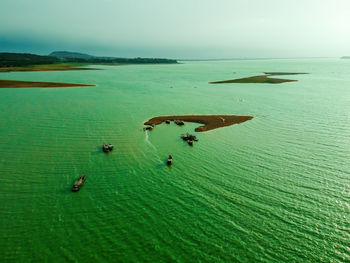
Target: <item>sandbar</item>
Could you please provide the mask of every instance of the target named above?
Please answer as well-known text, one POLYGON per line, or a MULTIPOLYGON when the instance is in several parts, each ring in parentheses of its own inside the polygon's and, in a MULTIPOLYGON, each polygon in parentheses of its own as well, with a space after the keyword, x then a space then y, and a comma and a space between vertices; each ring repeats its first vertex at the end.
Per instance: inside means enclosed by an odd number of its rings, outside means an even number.
POLYGON ((284 79, 278 78, 271 78, 270 76, 290 75, 306 74, 308 73, 293 73, 273 72, 266 72, 265 75, 254 76, 250 77, 236 79, 230 80, 219 81, 209 82, 209 84, 215 84, 234 83, 256 83, 275 84, 279 84, 287 82, 295 82, 299 80, 284 79))
POLYGON ((96 86, 94 85, 86 84, 68 83, 48 82, 25 81, 24 81, 4 80, 0 80, 0 88, 46 88, 65 87, 73 87, 92 86, 96 86))
POLYGON ((177 120, 181 120, 185 122, 191 122, 195 123, 204 124, 204 125, 196 128, 195 131, 198 132, 203 132, 223 127, 241 123, 253 119, 253 116, 224 115, 176 115, 174 116, 161 116, 152 118, 143 124, 148 125, 157 125, 162 123, 166 120, 170 120, 172 121, 177 120))

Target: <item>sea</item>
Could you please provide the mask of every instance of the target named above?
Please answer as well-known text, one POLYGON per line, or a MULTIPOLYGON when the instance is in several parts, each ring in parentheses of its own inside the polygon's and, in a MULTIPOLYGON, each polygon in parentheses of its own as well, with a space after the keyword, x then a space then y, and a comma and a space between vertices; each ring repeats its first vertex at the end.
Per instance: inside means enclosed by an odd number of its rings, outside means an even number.
POLYGON ((16 72, 0 73, 0 79, 11 80, 44 81, 96 84, 94 87, 50 88, 0 88, 0 262, 275 262, 350 262, 350 60, 332 58, 310 59, 230 60, 216 61, 182 61, 178 64, 157 65, 89 66, 101 70, 41 72, 16 72), (221 114, 254 116, 252 120, 239 124, 200 133, 193 130, 201 124, 188 123, 180 127, 173 123, 157 125, 152 131, 144 131, 144 122, 153 117, 167 115, 190 115, 221 114), (209 82, 260 75, 264 72, 292 72, 309 73, 302 75, 280 76, 298 81, 280 84, 209 84, 209 82), (86 182, 79 192, 71 192, 72 184, 82 174, 86 174, 86 182), (187 132, 194 134, 200 139, 191 147, 179 136, 187 132), (107 154, 102 152, 103 143, 112 143, 115 149, 107 154), (173 166, 167 166, 166 162, 168 154, 173 155, 173 166))

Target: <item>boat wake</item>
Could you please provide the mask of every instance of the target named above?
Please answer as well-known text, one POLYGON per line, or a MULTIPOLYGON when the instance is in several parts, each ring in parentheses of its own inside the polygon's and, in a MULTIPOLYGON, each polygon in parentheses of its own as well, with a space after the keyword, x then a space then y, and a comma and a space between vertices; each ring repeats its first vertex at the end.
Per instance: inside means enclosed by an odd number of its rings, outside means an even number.
POLYGON ((156 147, 150 142, 149 137, 148 131, 145 131, 145 140, 148 145, 152 147, 151 148, 155 151, 155 155, 160 163, 162 163, 162 160, 160 159, 158 151, 156 147))

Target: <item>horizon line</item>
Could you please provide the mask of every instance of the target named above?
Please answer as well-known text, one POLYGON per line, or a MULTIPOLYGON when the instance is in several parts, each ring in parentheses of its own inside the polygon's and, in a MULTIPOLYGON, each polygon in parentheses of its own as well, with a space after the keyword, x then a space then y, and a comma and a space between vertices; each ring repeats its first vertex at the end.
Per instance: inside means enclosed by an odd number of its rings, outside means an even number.
MULTIPOLYGON (((297 57, 254 57, 248 58, 250 57, 222 58, 181 58, 159 57, 151 57, 153 58, 163 58, 172 59, 180 61, 221 61, 242 60, 268 60, 289 59, 319 59, 334 58, 338 58, 340 59, 346 55, 342 55, 344 56, 313 56, 309 57, 305 56, 297 57)), ((105 57, 128 58, 152 58, 150 57, 130 56, 131 57, 125 56, 125 57, 109 55, 100 56, 92 55, 88 53, 83 53, 80 51, 70 51, 64 50, 66 51, 59 51, 62 52, 66 52, 79 53, 96 57, 105 57)), ((30 54, 39 55, 36 53, 28 52, 22 51, 24 52, 18 52, 0 51, 0 53, 9 53, 26 54, 30 54)), ((46 55, 40 55, 43 56, 48 56, 52 53, 55 52, 59 52, 57 51, 52 51, 52 52, 46 55)))

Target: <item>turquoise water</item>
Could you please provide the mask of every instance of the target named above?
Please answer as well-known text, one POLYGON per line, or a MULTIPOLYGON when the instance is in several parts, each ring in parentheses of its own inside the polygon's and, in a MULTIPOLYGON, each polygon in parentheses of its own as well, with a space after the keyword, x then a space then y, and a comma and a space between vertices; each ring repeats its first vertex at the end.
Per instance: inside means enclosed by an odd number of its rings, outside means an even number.
POLYGON ((187 62, 177 65, 159 65, 101 66, 99 71, 25 72, 0 73, 0 79, 88 83, 97 87, 33 89, 0 89, 0 262, 350 262, 350 256, 350 89, 350 61, 335 59, 300 59, 296 60, 271 60, 187 62), (196 134, 200 140, 191 148, 180 139, 179 134, 189 131, 193 133, 196 124, 187 124, 183 127, 162 124, 149 133, 142 130, 144 121, 156 115, 219 114, 252 115, 254 119, 241 124, 196 134), (264 84, 232 84, 208 85, 209 81, 223 80, 262 74, 266 71, 291 72, 308 72, 308 75, 287 76, 300 81, 278 85, 264 84), (78 193, 71 193, 72 182, 83 173, 87 173, 87 182, 78 193), (115 144, 115 150, 107 155, 100 150, 103 142, 115 144), (174 165, 168 168, 165 164, 168 153, 174 156, 174 165))

